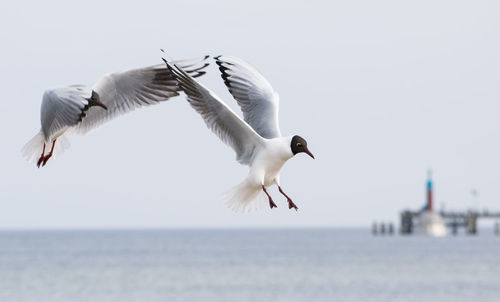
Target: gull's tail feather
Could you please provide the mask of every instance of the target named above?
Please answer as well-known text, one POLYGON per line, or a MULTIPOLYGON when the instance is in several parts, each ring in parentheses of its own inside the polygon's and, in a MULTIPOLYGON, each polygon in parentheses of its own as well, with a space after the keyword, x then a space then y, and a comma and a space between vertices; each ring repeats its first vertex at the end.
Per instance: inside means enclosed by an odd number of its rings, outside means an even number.
MULTIPOLYGON (((43 133, 41 131, 25 144, 21 151, 22 155, 28 162, 32 163, 36 163, 40 157, 43 150, 44 143, 45 145, 45 155, 48 154, 51 148, 51 143, 46 143, 43 133)), ((60 154, 70 146, 68 139, 63 135, 58 138, 54 147, 53 157, 60 154)))
POLYGON ((66 135, 62 135, 58 137, 56 143, 54 147, 53 157, 58 156, 56 155, 61 155, 65 150, 69 148, 71 144, 70 143, 68 139, 67 140, 66 135))
POLYGON ((228 190, 224 195, 225 204, 232 210, 236 212, 248 212, 260 209, 266 204, 267 199, 265 194, 262 189, 262 186, 256 185, 252 183, 246 179, 244 181, 228 190))
POLYGON ((28 162, 33 163, 37 161, 40 157, 41 153, 43 149, 44 141, 44 137, 42 132, 40 131, 30 140, 25 144, 21 151, 22 155, 28 162))

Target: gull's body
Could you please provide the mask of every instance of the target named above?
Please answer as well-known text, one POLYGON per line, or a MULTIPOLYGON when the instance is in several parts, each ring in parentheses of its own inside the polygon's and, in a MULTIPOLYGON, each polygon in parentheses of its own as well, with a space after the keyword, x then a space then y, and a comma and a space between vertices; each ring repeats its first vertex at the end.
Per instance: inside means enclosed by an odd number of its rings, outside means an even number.
MULTIPOLYGON (((71 129, 82 134, 117 116, 146 105, 156 104, 178 95, 178 88, 175 80, 168 69, 163 65, 157 65, 148 67, 107 74, 103 77, 91 88, 81 85, 77 85, 47 90, 43 95, 40 114, 41 120, 41 130, 24 147, 22 151, 28 161, 37 161, 37 166, 44 165, 51 156, 62 151, 69 146, 64 134, 71 129), (46 152, 50 147, 50 152, 46 152)), ((180 61, 177 63, 185 68, 194 78, 205 73, 201 70, 208 65, 205 58, 180 61)))
POLYGON ((176 64, 165 61, 170 70, 187 96, 188 101, 191 105, 202 117, 209 128, 224 142, 235 150, 238 162, 250 167, 249 174, 244 181, 227 192, 226 199, 228 206, 236 211, 248 211, 261 207, 266 201, 266 195, 271 209, 276 206, 266 188, 274 184, 278 186, 279 190, 287 199, 290 208, 297 208, 290 198, 282 191, 280 184, 280 171, 284 164, 297 153, 304 152, 314 158, 307 148, 307 142, 299 136, 292 136, 282 137, 278 124, 279 97, 265 78, 252 67, 243 61, 233 57, 226 57, 218 56, 216 60, 226 85, 242 110, 244 121, 212 92, 191 77, 176 64))
POLYGON ((258 184, 262 184, 266 187, 273 185, 273 184, 280 185, 279 178, 281 169, 286 162, 295 155, 291 151, 290 146, 292 137, 278 137, 280 138, 264 139, 264 143, 262 148, 256 152, 257 154, 250 167, 249 178, 251 178, 253 183, 258 184))

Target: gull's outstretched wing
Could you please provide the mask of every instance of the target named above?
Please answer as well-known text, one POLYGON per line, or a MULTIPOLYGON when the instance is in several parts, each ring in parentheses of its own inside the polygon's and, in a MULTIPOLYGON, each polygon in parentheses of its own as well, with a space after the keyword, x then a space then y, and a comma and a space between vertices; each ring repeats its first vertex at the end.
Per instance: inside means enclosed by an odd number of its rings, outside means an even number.
POLYGON ((80 85, 74 85, 66 87, 46 90, 43 96, 41 108, 41 123, 42 131, 47 142, 61 131, 77 124, 81 121, 82 115, 89 105, 89 100, 92 96, 92 91, 90 88, 80 85))
POLYGON ((257 70, 242 60, 238 58, 226 56, 217 56, 215 58, 225 84, 233 96, 237 101, 243 113, 244 119, 255 131, 265 138, 270 138, 281 137, 278 118, 279 104, 279 97, 270 84, 257 70))
POLYGON ((246 123, 212 92, 195 80, 186 72, 176 64, 168 62, 164 59, 167 66, 177 81, 179 85, 186 94, 188 101, 195 110, 202 116, 208 128, 212 130, 222 141, 233 148, 237 156, 237 161, 242 164, 251 165, 257 151, 264 143, 264 139, 260 136, 246 123))
MULTIPOLYGON (((95 107, 91 107, 86 114, 86 116, 76 128, 77 132, 84 133, 117 116, 143 106, 155 104, 167 100, 172 97, 179 95, 179 89, 176 82, 171 73, 163 64, 153 66, 108 74, 99 80, 93 88, 100 100, 107 108, 107 110, 95 107)), ((186 70, 186 72, 195 77, 205 74, 204 68, 209 65, 206 61, 208 56, 200 59, 184 60, 175 63, 186 70)))

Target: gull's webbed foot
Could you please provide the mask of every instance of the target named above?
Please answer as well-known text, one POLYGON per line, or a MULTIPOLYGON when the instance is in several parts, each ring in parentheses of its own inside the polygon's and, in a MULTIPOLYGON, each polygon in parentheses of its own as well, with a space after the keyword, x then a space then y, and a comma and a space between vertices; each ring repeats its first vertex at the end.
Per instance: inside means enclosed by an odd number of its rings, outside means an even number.
POLYGON ((270 208, 273 209, 273 208, 277 208, 277 205, 276 205, 271 197, 267 191, 264 185, 262 185, 262 188, 263 190, 266 194, 268 196, 270 208))
POLYGON ((292 208, 296 210, 297 211, 298 211, 298 207, 297 207, 289 196, 285 193, 284 192, 279 185, 278 188, 281 194, 285 196, 287 198, 288 204, 289 209, 293 209, 292 208))

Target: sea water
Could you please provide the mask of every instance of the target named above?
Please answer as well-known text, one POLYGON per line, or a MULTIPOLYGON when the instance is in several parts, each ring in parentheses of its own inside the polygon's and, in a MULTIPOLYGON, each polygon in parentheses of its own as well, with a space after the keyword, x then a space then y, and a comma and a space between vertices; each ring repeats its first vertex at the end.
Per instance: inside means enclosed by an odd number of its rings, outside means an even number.
POLYGON ((372 236, 368 230, 342 229, 314 229, 200 230, 131 230, 107 231, 0 231, 0 301, 174 301, 308 301, 441 301, 500 301, 500 236, 494 236, 490 230, 482 230, 479 236, 460 235, 437 238, 410 236, 372 236))

